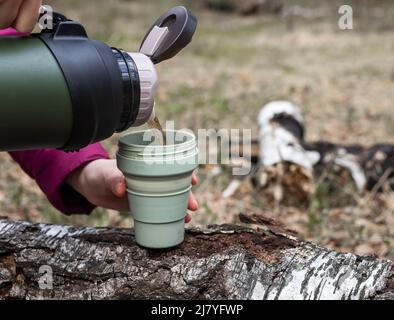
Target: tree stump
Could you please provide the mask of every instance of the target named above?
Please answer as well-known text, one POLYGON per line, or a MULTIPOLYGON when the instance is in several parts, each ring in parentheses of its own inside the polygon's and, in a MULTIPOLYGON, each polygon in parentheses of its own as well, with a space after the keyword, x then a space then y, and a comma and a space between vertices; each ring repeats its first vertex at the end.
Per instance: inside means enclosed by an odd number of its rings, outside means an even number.
POLYGON ((243 215, 243 221, 261 225, 256 228, 233 225, 210 226, 205 229, 187 229, 184 244, 170 250, 150 250, 139 247, 136 243, 132 229, 94 228, 39 224, 0 220, 0 299, 258 299, 394 299, 393 262, 369 257, 362 257, 349 253, 340 253, 299 240, 280 227, 270 222, 243 215))

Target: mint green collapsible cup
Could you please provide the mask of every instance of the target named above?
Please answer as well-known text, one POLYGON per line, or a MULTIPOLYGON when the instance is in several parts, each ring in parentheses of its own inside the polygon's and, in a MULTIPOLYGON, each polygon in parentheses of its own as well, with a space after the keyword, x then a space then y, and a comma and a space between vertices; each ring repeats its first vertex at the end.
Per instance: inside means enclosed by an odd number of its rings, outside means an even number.
POLYGON ((184 241, 184 219, 187 213, 188 199, 191 188, 191 175, 198 165, 198 151, 195 135, 185 131, 166 131, 167 145, 163 146, 158 140, 154 130, 147 130, 130 133, 122 137, 119 142, 119 149, 117 155, 117 165, 125 176, 127 183, 127 193, 130 207, 134 222, 136 242, 143 247, 159 249, 177 246, 184 241))

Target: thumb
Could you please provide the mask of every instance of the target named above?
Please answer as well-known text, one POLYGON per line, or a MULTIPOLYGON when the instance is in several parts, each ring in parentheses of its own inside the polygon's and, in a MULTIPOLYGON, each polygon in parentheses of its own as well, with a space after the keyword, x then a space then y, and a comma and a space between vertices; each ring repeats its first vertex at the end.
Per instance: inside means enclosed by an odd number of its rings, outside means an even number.
POLYGON ((116 166, 113 161, 109 161, 106 163, 105 178, 105 183, 108 189, 112 190, 111 191, 115 196, 120 198, 124 196, 126 192, 126 182, 124 177, 122 173, 116 166))
POLYGON ((110 183, 110 187, 112 192, 115 196, 120 198, 124 196, 126 192, 126 183, 124 178, 122 177, 124 176, 114 176, 113 178, 112 176, 110 183))

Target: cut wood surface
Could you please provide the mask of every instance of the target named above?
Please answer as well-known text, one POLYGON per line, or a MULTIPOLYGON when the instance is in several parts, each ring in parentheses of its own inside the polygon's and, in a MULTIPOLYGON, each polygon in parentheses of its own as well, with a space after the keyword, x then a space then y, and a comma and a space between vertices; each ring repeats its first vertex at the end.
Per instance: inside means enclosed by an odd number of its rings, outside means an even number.
POLYGON ((349 253, 340 253, 302 241, 291 235, 291 231, 270 220, 242 215, 242 221, 261 226, 255 228, 233 225, 210 226, 205 229, 187 229, 185 243, 176 248, 162 251, 143 249, 136 244, 132 229, 92 228, 38 224, 0 220, 0 299, 148 299, 383 299, 394 298, 393 273, 393 262, 372 257, 362 257, 349 253), (52 288, 42 288, 42 276, 48 276, 48 267, 53 277, 52 288))

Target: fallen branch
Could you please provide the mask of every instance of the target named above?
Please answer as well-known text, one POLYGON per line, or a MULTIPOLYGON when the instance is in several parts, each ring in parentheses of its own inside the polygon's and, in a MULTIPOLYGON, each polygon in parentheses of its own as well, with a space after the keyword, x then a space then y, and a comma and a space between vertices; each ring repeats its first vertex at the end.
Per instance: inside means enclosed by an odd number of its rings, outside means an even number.
MULTIPOLYGON (((175 249, 164 251, 147 250, 136 245, 132 229, 96 228, 81 228, 0 220, 0 299, 40 299, 44 298, 63 299, 224 299, 385 299, 394 298, 393 273, 394 262, 368 257, 361 257, 348 253, 338 253, 280 233, 268 224, 265 231, 233 225, 211 226, 205 230, 188 229, 184 243, 175 249), (51 289, 39 289, 43 274, 39 272, 44 265, 52 271, 53 285, 51 289)), ((252 220, 253 223, 264 224, 264 220, 252 220)))
MULTIPOLYGON (((304 140, 305 129, 303 116, 299 107, 289 101, 274 101, 267 104, 261 109, 258 119, 260 130, 258 140, 248 141, 245 145, 229 150, 233 163, 237 164, 237 157, 241 157, 242 161, 249 160, 252 169, 249 175, 253 190, 257 191, 264 204, 273 207, 279 204, 298 207, 307 207, 312 197, 319 198, 324 198, 325 207, 335 207, 348 206, 356 203, 357 197, 367 192, 374 194, 382 192, 391 192, 394 188, 394 144, 378 144, 368 148, 360 145, 344 145, 321 141, 309 143, 304 140)), ((223 197, 229 197, 235 194, 244 181, 248 182, 245 176, 236 176, 229 186, 223 193, 223 197)))

